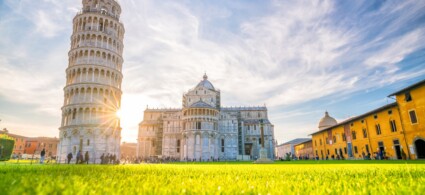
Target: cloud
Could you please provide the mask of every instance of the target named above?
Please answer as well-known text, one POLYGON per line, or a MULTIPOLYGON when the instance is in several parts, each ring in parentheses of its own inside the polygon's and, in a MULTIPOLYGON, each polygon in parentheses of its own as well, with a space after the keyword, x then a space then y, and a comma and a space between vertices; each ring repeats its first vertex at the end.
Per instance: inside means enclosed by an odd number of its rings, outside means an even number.
MULTIPOLYGON (((123 10, 121 18, 126 30, 124 41, 123 92, 122 109, 134 116, 122 120, 124 140, 137 134, 137 125, 146 106, 157 107, 180 107, 182 94, 199 83, 205 70, 211 82, 222 91, 223 105, 232 106, 268 105, 271 109, 269 116, 277 121, 275 125, 279 139, 288 139, 292 136, 305 137, 306 133, 314 128, 323 111, 323 105, 312 106, 310 110, 285 110, 324 98, 331 99, 333 104, 340 103, 335 99, 343 99, 359 91, 378 88, 392 83, 423 75, 425 71, 408 67, 403 63, 411 54, 424 48, 422 43, 425 38, 423 19, 424 3, 419 1, 405 1, 401 3, 386 1, 376 5, 368 1, 345 2, 325 1, 257 1, 242 2, 217 1, 213 2, 179 1, 128 0, 120 2, 123 10), (280 129, 299 129, 287 137, 280 129), (301 114, 308 115, 308 121, 301 114)), ((64 71, 67 65, 67 56, 73 16, 81 7, 80 2, 69 0, 22 1, 6 0, 5 5, 13 9, 0 18, 0 33, 5 39, 0 40, 0 44, 9 46, 0 48, 0 74, 8 75, 0 79, 0 93, 11 101, 36 105, 36 110, 60 117, 60 107, 63 101, 64 71)))

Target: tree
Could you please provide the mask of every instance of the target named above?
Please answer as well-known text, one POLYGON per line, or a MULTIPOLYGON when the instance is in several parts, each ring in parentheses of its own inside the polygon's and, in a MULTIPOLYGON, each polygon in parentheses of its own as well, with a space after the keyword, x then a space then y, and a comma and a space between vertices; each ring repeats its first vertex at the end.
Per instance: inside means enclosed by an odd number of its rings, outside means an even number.
POLYGON ((5 161, 9 160, 12 154, 14 147, 15 141, 14 139, 10 137, 5 134, 0 134, 0 161, 5 161))

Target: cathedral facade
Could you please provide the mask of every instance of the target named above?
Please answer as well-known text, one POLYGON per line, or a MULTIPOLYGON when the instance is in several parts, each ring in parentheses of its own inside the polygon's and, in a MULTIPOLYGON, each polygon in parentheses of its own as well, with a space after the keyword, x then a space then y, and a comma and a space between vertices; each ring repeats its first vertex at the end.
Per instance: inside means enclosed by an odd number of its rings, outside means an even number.
POLYGON ((139 157, 146 158, 172 158, 178 160, 200 161, 221 160, 253 160, 259 158, 259 150, 261 146, 261 127, 264 131, 264 142, 267 152, 268 158, 274 159, 274 127, 268 119, 267 109, 265 106, 253 107, 221 107, 221 101, 220 90, 216 89, 208 80, 207 75, 204 75, 203 79, 192 89, 183 95, 182 102, 182 108, 174 109, 151 109, 147 108, 144 112, 143 120, 139 125, 137 153, 139 157))

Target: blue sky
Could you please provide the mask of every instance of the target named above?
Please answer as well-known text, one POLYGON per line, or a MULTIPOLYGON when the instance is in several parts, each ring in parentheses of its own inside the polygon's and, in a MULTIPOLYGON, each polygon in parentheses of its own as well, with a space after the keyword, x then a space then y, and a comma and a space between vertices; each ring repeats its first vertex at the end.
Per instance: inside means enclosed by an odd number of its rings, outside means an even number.
MULTIPOLYGON (((339 121, 365 112, 393 101, 385 97, 392 92, 425 78, 425 1, 311 1, 289 0, 275 1, 253 0, 243 1, 151 0, 120 0, 123 11, 121 19, 125 26, 122 113, 123 141, 135 142, 139 123, 147 104, 151 107, 180 107, 182 94, 199 83, 205 70, 211 82, 222 91, 222 104, 226 106, 238 106, 267 105, 269 109, 269 118, 275 125, 275 134, 279 143, 299 137, 306 137, 317 129, 317 124, 326 110, 339 121)), ((2 0, 0 4, 0 122, 0 128, 8 128, 11 132, 31 136, 58 136, 63 98, 63 91, 73 17, 81 6, 81 1, 69 0, 2 0)))

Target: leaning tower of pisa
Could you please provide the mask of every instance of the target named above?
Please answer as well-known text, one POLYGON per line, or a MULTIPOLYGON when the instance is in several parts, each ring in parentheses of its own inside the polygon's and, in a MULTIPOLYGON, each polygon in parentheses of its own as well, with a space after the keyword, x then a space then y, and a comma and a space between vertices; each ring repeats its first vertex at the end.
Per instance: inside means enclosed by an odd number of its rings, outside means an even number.
POLYGON ((121 8, 116 0, 82 0, 83 8, 73 19, 73 32, 71 38, 71 47, 68 54, 69 58, 68 68, 66 70, 66 85, 64 88, 64 101, 62 109, 62 118, 60 130, 60 143, 58 147, 58 154, 57 158, 64 162, 68 153, 72 153, 74 157, 71 161, 75 162, 78 150, 84 155, 87 151, 90 159, 88 163, 100 163, 100 158, 102 154, 109 154, 114 155, 118 158, 120 154, 120 145, 121 133, 120 120, 116 114, 120 107, 122 91, 121 90, 123 57, 122 59, 123 45, 124 27, 119 18, 121 13, 121 8))

